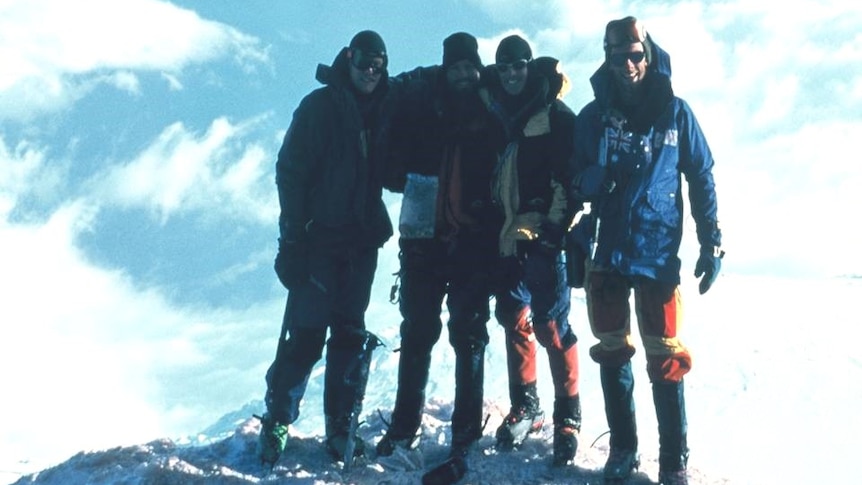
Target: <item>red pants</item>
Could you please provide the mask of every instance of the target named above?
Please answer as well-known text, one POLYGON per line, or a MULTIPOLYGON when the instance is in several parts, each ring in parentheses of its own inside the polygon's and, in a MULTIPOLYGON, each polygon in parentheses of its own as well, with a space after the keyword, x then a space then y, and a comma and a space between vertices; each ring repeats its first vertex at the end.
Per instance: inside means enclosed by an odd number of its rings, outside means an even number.
POLYGON ((590 356, 599 364, 618 366, 630 360, 636 350, 631 341, 631 325, 630 294, 634 289, 636 317, 647 360, 647 369, 651 382, 679 382, 692 366, 691 356, 677 335, 681 325, 682 307, 678 286, 644 278, 631 278, 612 272, 591 269, 587 274, 585 288, 589 320, 592 332, 599 342, 590 349, 590 356))

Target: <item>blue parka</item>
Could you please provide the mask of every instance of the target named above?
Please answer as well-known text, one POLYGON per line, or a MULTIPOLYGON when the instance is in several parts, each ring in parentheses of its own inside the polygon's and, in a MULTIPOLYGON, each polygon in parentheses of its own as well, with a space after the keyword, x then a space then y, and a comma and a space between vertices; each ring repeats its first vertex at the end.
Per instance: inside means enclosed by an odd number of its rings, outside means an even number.
POLYGON ((646 100, 640 108, 626 117, 616 105, 612 74, 606 61, 591 78, 595 99, 586 105, 577 117, 573 174, 577 174, 570 196, 591 201, 591 218, 585 222, 593 239, 593 268, 613 270, 629 276, 639 276, 679 285, 681 264, 678 256, 683 230, 682 175, 686 178, 691 209, 701 249, 710 251, 721 244, 721 235, 717 222, 717 205, 712 171, 713 159, 705 138, 688 104, 673 94, 670 81, 671 72, 669 55, 650 38, 652 45, 652 59, 645 78, 646 100), (594 178, 601 173, 601 183, 585 183, 588 178, 594 178), (599 190, 585 189, 585 185, 600 187, 599 190))

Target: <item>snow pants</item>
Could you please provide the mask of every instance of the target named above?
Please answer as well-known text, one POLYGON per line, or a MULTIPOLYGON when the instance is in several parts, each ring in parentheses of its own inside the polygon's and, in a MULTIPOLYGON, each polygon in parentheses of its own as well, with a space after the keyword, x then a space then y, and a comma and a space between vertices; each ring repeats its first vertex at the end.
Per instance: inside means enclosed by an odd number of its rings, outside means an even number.
POLYGON ((644 278, 630 278, 616 272, 600 270, 588 270, 585 287, 589 320, 592 332, 599 342, 590 349, 590 355, 597 363, 618 367, 629 361, 636 351, 631 341, 631 326, 630 295, 634 290, 635 308, 639 330, 646 354, 648 374, 652 382, 678 382, 691 370, 692 361, 688 350, 679 339, 678 334, 681 325, 682 307, 679 290, 677 285, 644 278))
POLYGON ((348 412, 355 399, 364 394, 364 389, 352 389, 345 378, 350 353, 362 353, 365 334, 365 313, 369 304, 372 284, 377 265, 378 248, 352 248, 337 252, 331 249, 313 248, 309 255, 310 276, 307 282, 289 292, 282 325, 286 338, 279 342, 276 357, 266 374, 267 390, 265 400, 268 413, 281 423, 294 423, 299 416, 299 405, 305 393, 312 370, 321 357, 325 344, 327 348, 327 363, 324 379, 324 412, 326 416, 336 416, 348 412), (328 329, 331 337, 326 340, 328 329))
POLYGON ((481 433, 483 394, 484 349, 489 340, 486 323, 490 318, 490 273, 496 252, 479 236, 461 232, 454 242, 445 242, 438 239, 401 239, 400 306, 402 318, 398 386, 390 429, 392 436, 400 439, 412 437, 419 428, 425 399, 425 389, 429 376, 432 350, 442 333, 442 306, 445 301, 449 314, 447 325, 449 340, 456 354, 456 394, 452 419, 453 435, 464 436, 466 440, 474 439, 473 433, 481 433))
MULTIPOLYGON (((570 289, 567 284, 565 262, 561 251, 553 251, 542 246, 537 241, 519 242, 518 257, 504 258, 501 264, 504 272, 499 279, 500 286, 495 293, 496 303, 495 316, 506 332, 506 342, 510 389, 510 393, 515 393, 525 385, 536 382, 536 340, 547 350, 555 391, 555 398, 571 397, 578 394, 578 375, 577 338, 568 321, 570 309, 570 289)), ((520 402, 522 396, 510 395, 512 403, 520 402)))

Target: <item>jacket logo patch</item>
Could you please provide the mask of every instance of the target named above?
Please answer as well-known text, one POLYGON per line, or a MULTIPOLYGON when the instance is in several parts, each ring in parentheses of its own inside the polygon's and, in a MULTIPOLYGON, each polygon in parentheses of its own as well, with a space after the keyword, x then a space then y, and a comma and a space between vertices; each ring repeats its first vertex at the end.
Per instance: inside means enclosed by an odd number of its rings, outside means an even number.
POLYGON ((633 134, 631 132, 627 132, 622 129, 608 127, 606 133, 608 148, 615 151, 622 151, 626 153, 631 153, 632 149, 632 138, 633 134))
POLYGON ((665 145, 674 147, 678 146, 678 130, 674 129, 670 129, 665 132, 662 138, 662 133, 657 133, 655 137, 655 141, 654 145, 657 149, 663 145, 665 145))

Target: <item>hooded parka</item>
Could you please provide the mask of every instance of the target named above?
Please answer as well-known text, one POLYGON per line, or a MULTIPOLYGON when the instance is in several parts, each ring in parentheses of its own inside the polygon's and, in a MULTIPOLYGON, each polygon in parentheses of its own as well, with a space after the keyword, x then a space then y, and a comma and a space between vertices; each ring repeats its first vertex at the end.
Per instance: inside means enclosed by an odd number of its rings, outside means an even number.
POLYGON ((624 275, 645 277, 676 285, 680 283, 680 260, 678 256, 683 230, 683 174, 687 182, 692 215, 696 224, 698 240, 702 248, 719 247, 721 242, 721 234, 717 224, 717 204, 712 170, 713 158, 702 131, 689 105, 673 94, 670 79, 670 56, 652 40, 653 62, 648 66, 646 103, 635 113, 627 117, 615 108, 611 76, 608 64, 604 63, 590 79, 596 97, 578 114, 575 144, 577 166, 572 171, 580 174, 591 166, 600 168, 606 177, 599 194, 582 194, 575 186, 573 198, 584 197, 591 199, 593 224, 599 222, 593 266, 597 269, 615 270, 624 275))

